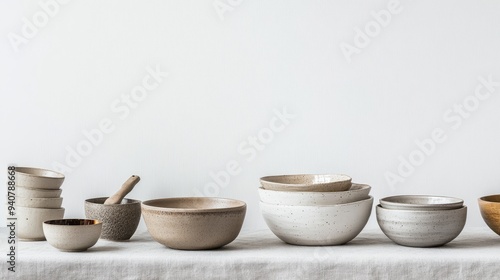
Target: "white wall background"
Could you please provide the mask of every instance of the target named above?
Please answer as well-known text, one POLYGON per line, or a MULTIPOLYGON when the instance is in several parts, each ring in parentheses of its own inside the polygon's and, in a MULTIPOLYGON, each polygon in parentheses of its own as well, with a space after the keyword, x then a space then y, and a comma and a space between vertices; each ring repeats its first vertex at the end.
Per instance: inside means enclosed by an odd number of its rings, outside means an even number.
MULTIPOLYGON (((53 169, 55 162, 67 165, 68 147, 73 150, 86 139, 82 132, 98 128, 101 120, 109 118, 115 129, 107 135, 66 174, 63 194, 67 217, 83 217, 83 199, 111 195, 133 173, 143 178, 129 197, 144 200, 155 198, 209 194, 245 200, 248 206, 245 230, 266 228, 258 207, 258 179, 265 175, 288 173, 347 173, 357 182, 370 183, 375 199, 396 194, 437 194, 463 198, 469 207, 468 226, 484 226, 476 201, 478 197, 500 192, 500 86, 495 86, 492 95, 475 104, 473 97, 480 76, 500 82, 500 3, 496 1, 399 1, 400 11, 348 61, 339 47, 344 43, 355 46, 355 28, 363 29, 375 20, 371 14, 387 8, 389 1, 219 1, 232 8, 219 17, 212 1, 73 1, 62 4, 44 24, 41 6, 35 1, 8 0, 0 3, 0 110, 1 114, 0 165, 32 166, 53 169), (414 141, 429 138, 435 128, 441 128, 447 137, 406 180, 391 187, 385 177, 387 171, 397 174, 401 156, 407 158, 418 148, 414 141), (112 104, 141 84, 147 68, 157 66, 170 75, 125 117, 111 109, 112 104), (295 116, 283 131, 277 133, 253 159, 238 151, 238 147, 267 127, 277 111, 284 108, 295 116), (230 160, 240 163, 241 173, 231 177, 229 186, 217 189, 204 188, 212 181, 209 173, 222 171, 230 160), (471 110, 459 126, 456 112, 447 113, 456 119, 446 121, 442 115, 465 100, 471 110), (33 15, 39 15, 37 31, 23 36, 24 17, 33 24, 33 15), (14 36, 18 45, 9 42, 14 36)), ((373 212, 368 226, 377 227, 373 212)))

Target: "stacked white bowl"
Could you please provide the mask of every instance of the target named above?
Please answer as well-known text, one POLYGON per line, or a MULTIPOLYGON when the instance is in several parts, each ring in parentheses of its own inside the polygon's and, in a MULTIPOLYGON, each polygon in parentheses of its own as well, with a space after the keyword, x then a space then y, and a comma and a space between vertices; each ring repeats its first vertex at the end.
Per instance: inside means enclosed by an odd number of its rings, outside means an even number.
POLYGON ((351 177, 344 175, 319 175, 305 174, 303 175, 290 175, 268 176, 260 179, 261 185, 259 190, 261 212, 267 224, 273 233, 284 242, 296 245, 340 245, 349 242, 359 234, 366 224, 370 216, 374 198, 368 195, 372 187, 367 185, 351 183, 351 177))
POLYGON ((380 199, 380 203, 376 208, 377 221, 380 227, 386 236, 397 244, 405 246, 416 247, 432 247, 441 246, 455 239, 460 233, 464 227, 466 221, 467 211, 467 207, 463 205, 464 200, 457 198, 440 196, 420 195, 400 195, 380 199))
POLYGON ((40 240, 45 240, 43 229, 43 222, 48 220, 63 219, 65 209, 61 207, 63 199, 61 196, 62 191, 60 188, 65 178, 63 174, 53 171, 44 169, 28 167, 16 167, 15 171, 16 173, 16 206, 18 226, 17 233, 18 238, 22 240, 29 240, 33 241, 40 240))

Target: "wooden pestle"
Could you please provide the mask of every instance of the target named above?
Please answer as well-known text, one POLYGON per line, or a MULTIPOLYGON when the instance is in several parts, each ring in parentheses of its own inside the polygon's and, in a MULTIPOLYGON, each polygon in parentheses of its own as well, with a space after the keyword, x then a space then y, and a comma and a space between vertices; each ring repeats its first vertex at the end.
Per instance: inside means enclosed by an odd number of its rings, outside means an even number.
POLYGON ((120 204, 122 200, 134 187, 140 180, 140 177, 136 175, 132 175, 121 187, 116 193, 107 199, 104 203, 105 204, 120 204))

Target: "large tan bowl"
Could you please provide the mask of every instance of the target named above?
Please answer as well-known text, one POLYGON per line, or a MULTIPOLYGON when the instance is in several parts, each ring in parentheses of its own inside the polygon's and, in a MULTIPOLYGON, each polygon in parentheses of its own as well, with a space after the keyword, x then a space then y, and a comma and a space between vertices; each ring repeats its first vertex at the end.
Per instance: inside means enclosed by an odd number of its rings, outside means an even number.
POLYGON ((61 219, 64 217, 65 208, 56 209, 36 208, 22 207, 18 206, 16 207, 17 213, 18 224, 17 233, 17 237, 22 240, 35 241, 42 240, 46 240, 43 232, 43 222, 48 220, 61 219))
POLYGON ((300 174, 298 175, 286 175, 268 176, 260 178, 261 185, 264 189, 280 191, 286 191, 323 192, 348 191, 351 187, 351 176, 335 174, 330 175, 308 174, 300 174))
POLYGON ((23 207, 44 208, 56 209, 61 207, 63 201, 63 197, 55 198, 36 198, 24 197, 16 196, 16 204, 19 206, 23 207))
POLYGON ((40 198, 59 198, 62 192, 62 189, 41 189, 29 188, 17 186, 15 191, 16 195, 21 197, 40 198))
POLYGON ((270 204, 260 201, 260 206, 262 214, 268 226, 275 235, 283 241, 290 244, 299 245, 319 246, 340 245, 347 243, 356 237, 366 225, 371 213, 373 202, 373 196, 360 201, 350 203, 333 205, 309 206, 295 206, 270 204))
POLYGON ((16 185, 22 187, 42 189, 59 189, 64 181, 65 177, 63 174, 53 171, 44 169, 27 167, 15 167, 16 181, 16 185))
POLYGON ((231 243, 238 235, 241 229, 244 219, 246 211, 246 204, 238 200, 222 198, 192 197, 182 197, 178 198, 168 198, 145 201, 142 204, 142 214, 148 230, 154 240, 166 246, 174 249, 193 250, 215 249, 231 243))
POLYGON ((492 230, 500 236, 500 195, 491 195, 489 196, 485 196, 478 199, 479 206, 482 217, 488 226, 492 230))
POLYGON ((102 229, 102 224, 99 220, 79 219, 62 219, 58 220, 51 220, 43 222, 43 230, 48 243, 54 247, 62 251, 68 251, 73 252, 84 251, 93 246, 97 243, 102 229))
POLYGON ((284 205, 301 205, 305 206, 324 205, 330 205, 348 203, 366 199, 369 198, 369 193, 371 189, 370 185, 358 184, 353 183, 349 191, 329 192, 293 192, 268 190, 261 187, 258 190, 261 201, 265 203, 284 205))

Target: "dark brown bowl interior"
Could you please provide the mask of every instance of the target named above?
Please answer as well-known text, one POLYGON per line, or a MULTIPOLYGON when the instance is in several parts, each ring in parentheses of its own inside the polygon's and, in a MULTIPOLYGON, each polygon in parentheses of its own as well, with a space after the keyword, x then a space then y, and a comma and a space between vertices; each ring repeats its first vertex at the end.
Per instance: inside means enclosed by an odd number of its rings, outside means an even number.
POLYGON ((58 220, 51 220, 43 222, 46 224, 61 225, 67 225, 71 226, 76 225, 89 225, 100 224, 101 222, 97 220, 85 219, 62 219, 58 220))
POLYGON ((479 198, 482 200, 487 202, 491 202, 500 203, 500 195, 488 195, 490 196, 486 196, 479 198))

